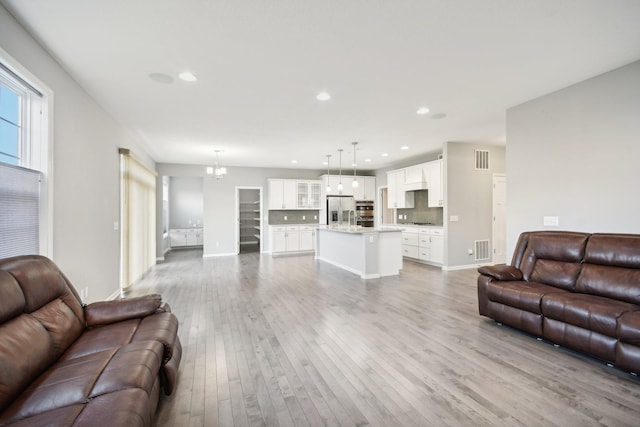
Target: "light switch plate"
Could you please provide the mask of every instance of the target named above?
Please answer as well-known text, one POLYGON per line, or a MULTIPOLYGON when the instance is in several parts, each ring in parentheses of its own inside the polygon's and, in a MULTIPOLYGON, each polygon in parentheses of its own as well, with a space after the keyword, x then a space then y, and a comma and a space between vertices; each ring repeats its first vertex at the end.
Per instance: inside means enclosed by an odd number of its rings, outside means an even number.
POLYGON ((559 217, 555 216, 544 216, 543 219, 543 225, 546 226, 559 226, 559 217))
POLYGON ((451 215, 453 216, 450 216, 450 222, 458 222, 459 220, 459 216, 455 215, 451 215))

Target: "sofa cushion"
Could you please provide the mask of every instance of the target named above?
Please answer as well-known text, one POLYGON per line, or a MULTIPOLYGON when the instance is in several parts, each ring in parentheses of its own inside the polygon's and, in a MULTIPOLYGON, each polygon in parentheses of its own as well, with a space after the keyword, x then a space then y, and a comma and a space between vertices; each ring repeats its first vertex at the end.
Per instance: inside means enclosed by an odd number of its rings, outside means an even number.
POLYGON ((567 292, 567 291, 554 287, 535 282, 515 281, 509 281, 505 282, 489 282, 487 289, 488 300, 531 312, 538 314, 542 314, 541 307, 541 300, 544 295, 553 292, 567 292))
POLYGON ((581 264, 589 234, 583 233, 561 232, 536 232, 529 235, 527 247, 524 253, 520 267, 525 281, 532 281, 569 290, 573 290, 581 268, 581 264))
POLYGON ((618 318, 617 325, 616 336, 620 341, 632 344, 640 347, 640 311, 626 312, 618 318))
POLYGON ((585 263, 576 285, 576 291, 607 297, 640 305, 640 236, 636 235, 612 234, 594 234, 588 242, 585 253, 585 263))
POLYGON ((128 389, 140 389, 150 395, 162 363, 163 345, 156 341, 146 341, 126 345, 118 349, 114 349, 57 362, 35 381, 4 411, 3 416, 7 421, 18 420, 31 417, 57 409, 83 403, 102 395, 128 389))
POLYGON ((544 296, 542 300, 542 314, 547 318, 573 325, 611 337, 616 337, 617 319, 624 313, 629 311, 640 310, 640 306, 599 296, 575 293, 551 293, 544 296))

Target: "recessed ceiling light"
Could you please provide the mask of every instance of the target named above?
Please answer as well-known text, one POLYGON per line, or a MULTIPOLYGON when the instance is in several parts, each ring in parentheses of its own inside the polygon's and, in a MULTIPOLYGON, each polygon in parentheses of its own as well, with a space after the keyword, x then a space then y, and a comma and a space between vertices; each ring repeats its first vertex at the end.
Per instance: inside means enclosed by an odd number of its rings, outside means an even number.
POLYGON ((388 153, 382 153, 381 156, 383 157, 387 157, 388 155, 388 153))
POLYGON ((420 115, 425 115, 429 113, 429 108, 425 107, 421 107, 415 112, 420 115))
POLYGON ((408 150, 409 148, 409 147, 405 145, 406 146, 402 146, 401 149, 402 150, 408 150))
POLYGON ((366 158, 366 159, 363 160, 368 163, 372 161, 370 158, 366 158))
POLYGON ((193 74, 190 72, 183 72, 178 75, 178 77, 182 80, 188 82, 193 82, 197 81, 197 77, 193 74))
POLYGON ((172 83, 174 80, 172 77, 166 74, 162 73, 150 73, 148 77, 152 80, 159 83, 168 84, 172 83))
POLYGON ((297 164, 299 162, 296 160, 291 160, 292 165, 293 164, 297 164))
POLYGON ((317 100, 322 101, 327 101, 331 99, 331 95, 329 93, 325 92, 320 92, 316 97, 317 100))

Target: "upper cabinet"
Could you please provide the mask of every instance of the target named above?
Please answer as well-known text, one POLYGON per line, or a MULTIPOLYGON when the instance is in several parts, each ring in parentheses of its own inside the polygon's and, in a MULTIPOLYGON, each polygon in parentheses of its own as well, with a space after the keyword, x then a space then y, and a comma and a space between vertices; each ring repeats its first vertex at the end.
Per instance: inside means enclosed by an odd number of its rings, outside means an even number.
POLYGON ((297 181, 297 209, 320 209, 321 189, 321 181, 297 181))
POLYGON ((376 191, 375 177, 358 176, 357 178, 358 186, 359 187, 353 188, 353 195, 355 200, 370 201, 375 201, 376 191))
POLYGON ((428 207, 442 207, 444 203, 443 178, 443 173, 442 160, 436 160, 425 164, 424 170, 426 175, 428 190, 428 207))
POLYGON ((358 183, 358 187, 354 188, 352 183, 354 179, 354 175, 342 175, 342 177, 335 175, 321 175, 321 183, 322 196, 333 195, 339 195, 354 196, 354 200, 375 200, 376 191, 375 182, 375 177, 363 176, 356 176, 355 178, 358 183), (338 185, 341 181, 343 185, 342 193, 338 191, 338 185), (327 193, 326 188, 328 184, 331 188, 331 191, 327 193))
POLYGON ((437 160, 387 172, 388 192, 388 208, 410 208, 414 207, 413 191, 418 190, 428 190, 428 207, 444 207, 443 174, 443 160, 437 160))
POLYGON ((387 208, 414 208, 414 193, 405 191, 405 169, 387 172, 388 204, 387 208))
POLYGON ((271 210, 287 210, 304 209, 313 210, 320 209, 321 191, 321 182, 317 180, 307 180, 277 179, 268 179, 268 186, 269 191, 268 198, 268 208, 271 210))
POLYGON ((279 179, 269 179, 268 184, 269 194, 268 198, 269 202, 268 205, 270 210, 287 209, 297 209, 297 181, 293 180, 279 179))

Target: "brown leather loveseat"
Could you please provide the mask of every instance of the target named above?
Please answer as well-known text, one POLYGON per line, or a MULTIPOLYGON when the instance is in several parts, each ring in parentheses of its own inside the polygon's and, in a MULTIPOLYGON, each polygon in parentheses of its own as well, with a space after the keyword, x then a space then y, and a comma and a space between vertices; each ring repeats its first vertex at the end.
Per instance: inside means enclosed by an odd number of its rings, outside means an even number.
POLYGON ((622 234, 593 234, 557 231, 522 232, 516 247, 511 265, 502 265, 479 268, 478 297, 480 314, 558 344, 586 353, 613 364, 617 367, 635 373, 640 373, 640 235, 622 234))
POLYGON ((181 346, 177 335, 178 321, 158 295, 83 305, 75 289, 51 260, 38 256, 25 256, 0 260, 0 426, 151 426, 161 389, 168 395, 174 388, 181 356, 181 346))

